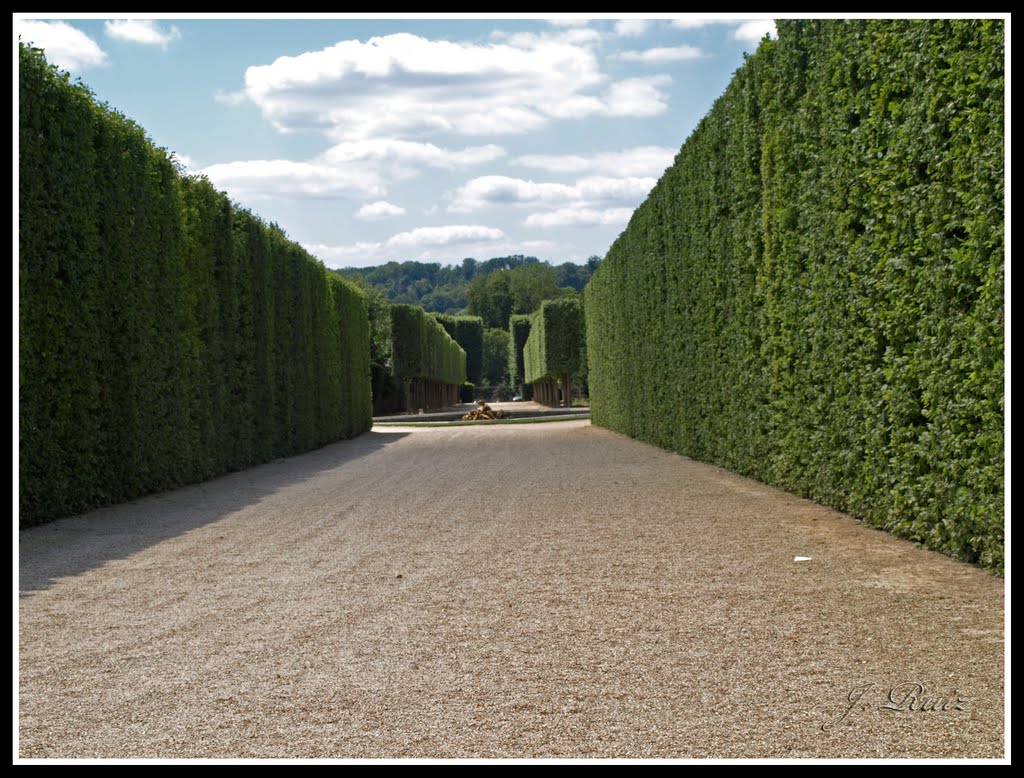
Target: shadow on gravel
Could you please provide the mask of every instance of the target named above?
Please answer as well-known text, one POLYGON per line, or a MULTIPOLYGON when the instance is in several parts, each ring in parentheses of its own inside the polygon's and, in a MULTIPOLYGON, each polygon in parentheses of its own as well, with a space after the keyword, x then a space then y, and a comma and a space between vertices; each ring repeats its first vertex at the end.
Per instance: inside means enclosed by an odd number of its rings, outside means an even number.
POLYGON ((255 503, 279 489, 303 482, 323 472, 343 468, 347 463, 371 454, 411 433, 387 431, 366 432, 357 438, 332 444, 311 452, 273 461, 207 481, 19 531, 19 589, 21 598, 46 588, 56 579, 80 574, 113 560, 125 558, 148 547, 210 523, 255 503))

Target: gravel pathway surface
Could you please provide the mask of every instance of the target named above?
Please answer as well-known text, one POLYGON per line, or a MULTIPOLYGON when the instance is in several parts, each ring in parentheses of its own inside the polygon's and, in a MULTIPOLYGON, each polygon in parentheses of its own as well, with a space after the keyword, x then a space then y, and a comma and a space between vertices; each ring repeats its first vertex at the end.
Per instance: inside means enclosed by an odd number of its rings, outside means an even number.
POLYGON ((20 533, 19 750, 20 757, 270 757, 401 758, 1003 757, 1003 580, 863 526, 849 517, 738 476, 577 421, 553 424, 380 430, 300 456, 20 533))

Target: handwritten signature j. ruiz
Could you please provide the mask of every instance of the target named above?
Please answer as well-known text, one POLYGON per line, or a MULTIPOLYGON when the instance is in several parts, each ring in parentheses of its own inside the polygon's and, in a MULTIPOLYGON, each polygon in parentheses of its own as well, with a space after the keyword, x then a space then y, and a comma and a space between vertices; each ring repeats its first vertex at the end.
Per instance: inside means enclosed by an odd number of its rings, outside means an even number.
POLYGON ((847 706, 837 717, 821 725, 820 729, 826 732, 830 731, 857 711, 864 711, 872 709, 888 713, 948 713, 965 710, 967 698, 955 690, 950 696, 930 693, 922 683, 907 681, 886 688, 870 682, 854 687, 847 696, 847 706))

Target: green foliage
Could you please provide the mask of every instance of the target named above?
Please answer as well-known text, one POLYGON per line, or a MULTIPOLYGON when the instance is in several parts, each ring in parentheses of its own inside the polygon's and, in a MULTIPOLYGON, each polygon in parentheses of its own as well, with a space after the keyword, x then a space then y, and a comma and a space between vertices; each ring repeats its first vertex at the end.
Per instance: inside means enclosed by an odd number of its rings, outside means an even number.
POLYGON ((484 365, 483 374, 485 383, 490 386, 504 385, 508 383, 508 355, 511 344, 511 335, 503 329, 492 328, 485 331, 484 336, 484 365))
POLYGON ((521 387, 525 382, 524 348, 530 333, 533 319, 532 315, 524 314, 517 314, 510 317, 509 322, 510 341, 508 359, 509 383, 515 387, 521 387))
POLYGON ((532 326, 524 348, 524 375, 526 383, 533 383, 541 380, 559 378, 563 375, 576 373, 581 367, 581 351, 584 339, 582 309, 578 298, 545 301, 533 318, 532 326))
POLYGON ((398 389, 393 376, 392 351, 392 327, 390 306, 384 293, 370 285, 363 276, 355 275, 347 278, 365 294, 367 303, 370 333, 370 363, 371 391, 376 412, 380 412, 387 404, 387 398, 394 396, 398 389))
POLYGON ((38 50, 20 46, 19 81, 19 345, 20 523, 27 526, 201 479, 356 434, 370 427, 367 317, 364 296, 343 279, 329 279, 322 265, 282 234, 232 205, 205 180, 182 178, 164 151, 154 147, 139 126, 96 102, 90 92, 50 66, 38 50))
MULTIPOLYGON (((487 275, 477 277, 467 289, 468 309, 471 314, 482 316, 486 328, 506 328, 512 314, 528 314, 537 310, 543 301, 575 294, 573 287, 560 288, 557 284, 558 272, 547 264, 527 264, 508 270, 499 270, 487 275)), ((580 268, 580 274, 586 271, 585 266, 580 268)))
POLYGON ((481 317, 486 328, 498 327, 509 319, 513 306, 513 297, 511 289, 509 271, 500 271, 486 276, 480 276, 470 284, 467 290, 468 313, 481 317))
MULTIPOLYGON (((468 257, 458 266, 443 266, 437 263, 409 262, 390 262, 384 265, 362 268, 347 268, 336 272, 360 284, 361 288, 373 288, 384 294, 389 303, 418 305, 429 312, 456 314, 464 311, 468 306, 467 290, 472 281, 495 273, 512 271, 521 268, 533 268, 537 278, 552 278, 556 289, 569 288, 581 292, 600 260, 594 256, 584 265, 567 262, 553 267, 533 257, 515 255, 495 258, 480 262, 468 257)), ((543 298, 530 298, 527 283, 519 291, 521 313, 534 312, 543 298)), ((507 317, 500 326, 505 327, 507 317)))
POLYGON ((779 21, 779 41, 762 43, 690 138, 606 257, 585 291, 592 408, 595 423, 780 486, 862 517, 871 524, 998 571, 1003 565, 1003 382, 1004 128, 1003 22, 990 20, 858 21, 779 21))
POLYGON ((466 353, 434 318, 418 307, 407 305, 393 305, 391 309, 393 362, 395 377, 400 380, 418 378, 446 384, 461 385, 466 379, 466 353))
POLYGON ((456 316, 434 313, 433 316, 466 353, 466 364, 467 380, 472 383, 479 384, 482 380, 484 356, 484 330, 482 318, 474 316, 456 316))

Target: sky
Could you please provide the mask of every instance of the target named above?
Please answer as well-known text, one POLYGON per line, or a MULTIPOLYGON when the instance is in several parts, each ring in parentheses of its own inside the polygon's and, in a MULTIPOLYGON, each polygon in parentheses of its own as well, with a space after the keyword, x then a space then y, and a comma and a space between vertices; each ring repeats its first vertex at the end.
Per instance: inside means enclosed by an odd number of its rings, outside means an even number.
POLYGON ((99 100, 138 123, 155 144, 171 152, 187 173, 204 175, 232 200, 278 226, 330 268, 357 267, 409 260, 451 264, 518 253, 557 263, 603 257, 690 134, 764 35, 776 35, 770 18, 663 17, 431 18, 116 18, 20 15, 14 19, 14 35, 45 50, 48 60, 88 86, 99 100))

